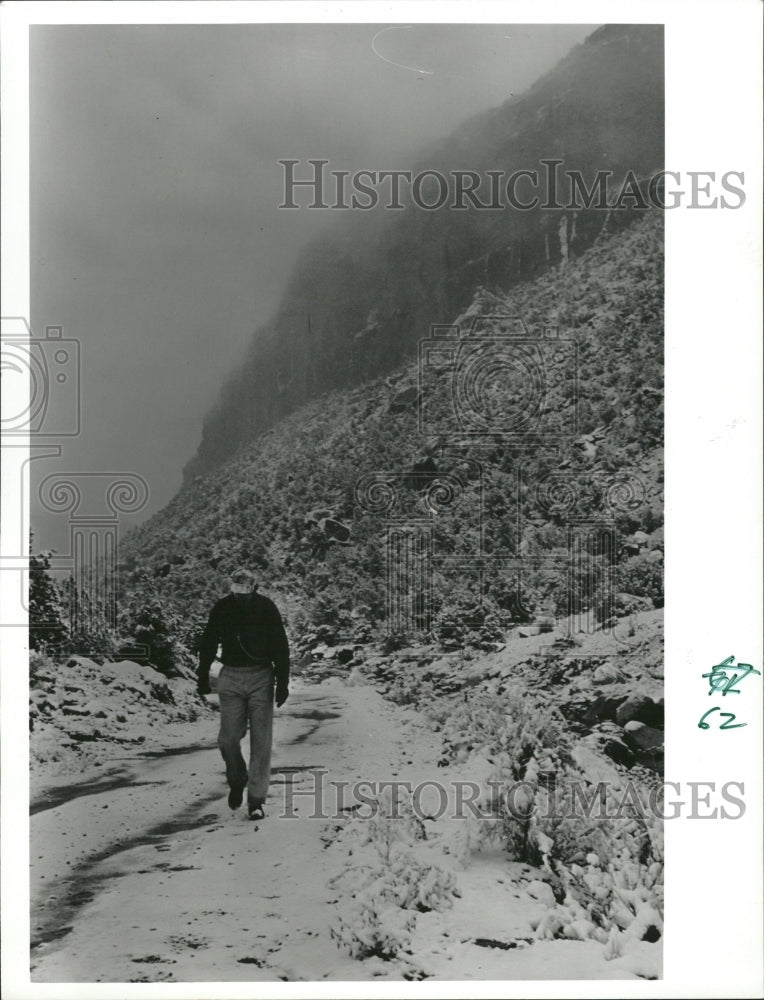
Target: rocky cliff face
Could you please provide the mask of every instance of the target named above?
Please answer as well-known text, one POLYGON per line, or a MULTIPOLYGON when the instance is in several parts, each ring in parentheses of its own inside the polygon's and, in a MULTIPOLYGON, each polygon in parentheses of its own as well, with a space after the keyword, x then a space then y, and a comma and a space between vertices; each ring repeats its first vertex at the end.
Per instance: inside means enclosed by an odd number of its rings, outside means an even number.
POLYGON ((621 232, 502 296, 480 291, 465 312, 448 317, 466 331, 476 323, 494 346, 487 369, 480 353, 461 364, 456 396, 452 365, 431 365, 421 383, 418 359, 406 360, 389 374, 312 400, 251 441, 235 457, 185 486, 170 504, 128 535, 121 546, 125 586, 130 590, 148 573, 162 598, 177 606, 171 620, 203 619, 212 600, 225 591, 230 570, 241 564, 252 566, 288 616, 294 638, 313 632, 321 642, 364 642, 367 630, 389 625, 386 593, 397 592, 395 578, 386 579, 385 543, 392 520, 427 524, 432 534, 432 627, 449 649, 471 640, 462 623, 476 620, 480 639, 486 631, 485 608, 517 625, 567 615, 572 594, 581 606, 623 617, 662 606, 663 499, 662 494, 663 217, 654 209, 621 232), (609 558, 616 570, 611 598, 599 599, 596 578, 578 570, 571 586, 568 522, 612 523, 617 537, 609 558), (519 317, 533 334, 558 325, 561 337, 544 345, 542 385, 529 397, 534 364, 512 364, 519 348, 503 354, 502 325, 507 317, 519 317), (531 434, 552 434, 554 441, 524 450, 502 431, 520 426, 525 447, 531 434), (483 427, 482 416, 491 416, 490 428, 478 439, 461 441, 459 428, 483 427), (499 561, 481 583, 482 556, 499 561), (525 564, 521 581, 512 559, 525 564), (473 609, 481 592, 483 612, 473 609))
MULTIPOLYGON (((228 380, 215 407, 206 417, 200 449, 185 470, 186 482, 224 462, 244 444, 308 400, 330 390, 353 385, 393 369, 412 354, 433 323, 447 323, 469 305, 478 286, 500 293, 584 252, 602 232, 620 229, 640 213, 633 198, 626 198, 618 210, 590 207, 571 208, 568 187, 559 187, 558 208, 513 209, 503 198, 501 210, 443 208, 430 212, 409 204, 405 211, 343 212, 327 232, 307 247, 298 262, 275 318, 255 334, 247 360, 228 380)), ((600 28, 522 96, 472 120, 444 141, 424 153, 414 170, 472 170, 485 177, 488 171, 536 170, 544 177, 543 160, 560 160, 560 175, 579 170, 590 189, 598 170, 613 171, 607 199, 614 201, 629 170, 642 180, 663 166, 663 27, 620 25, 600 28)), ((518 197, 529 199, 529 191, 518 184, 518 197)), ((479 199, 488 204, 486 189, 479 199)))

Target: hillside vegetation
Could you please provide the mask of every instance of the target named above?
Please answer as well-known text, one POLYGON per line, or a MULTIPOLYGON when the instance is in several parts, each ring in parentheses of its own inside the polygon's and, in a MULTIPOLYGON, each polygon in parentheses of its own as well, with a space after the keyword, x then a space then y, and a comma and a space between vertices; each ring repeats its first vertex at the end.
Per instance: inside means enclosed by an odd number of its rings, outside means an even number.
MULTIPOLYGON (((325 394, 259 436, 220 469, 185 486, 165 509, 132 533, 124 542, 123 580, 128 589, 151 588, 187 622, 198 620, 213 599, 226 591, 229 570, 244 562, 258 570, 262 589, 282 600, 294 639, 320 628, 323 641, 360 641, 392 632, 387 599, 394 592, 409 609, 408 628, 459 644, 496 638, 504 627, 589 611, 598 621, 662 605, 662 444, 663 230, 660 212, 649 212, 628 230, 602 238, 585 254, 502 296, 481 290, 457 323, 495 346, 497 332, 519 318, 533 335, 556 325, 566 351, 543 355, 544 384, 528 395, 528 355, 519 350, 515 368, 503 354, 480 382, 479 412, 496 415, 478 439, 463 435, 453 419, 454 381, 447 365, 424 372, 420 395, 416 361, 354 389, 325 394), (425 526, 432 539, 429 608, 417 608, 416 585, 387 574, 386 532, 396 523, 425 526), (582 519, 614 530, 582 570, 571 566, 569 525, 582 519), (591 566, 616 566, 608 580, 591 566)), ((431 320, 450 322, 454 317, 433 315, 431 320)))

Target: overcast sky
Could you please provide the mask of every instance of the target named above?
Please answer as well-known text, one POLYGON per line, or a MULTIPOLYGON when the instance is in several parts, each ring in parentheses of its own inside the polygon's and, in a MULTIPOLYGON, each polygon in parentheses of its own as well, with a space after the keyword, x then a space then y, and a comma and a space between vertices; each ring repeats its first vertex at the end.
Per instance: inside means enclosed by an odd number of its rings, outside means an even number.
MULTIPOLYGON (((81 343, 82 434, 65 444, 62 462, 40 460, 39 473, 67 470, 136 472, 147 480, 152 495, 144 514, 161 508, 180 487, 182 469, 200 441, 202 420, 226 376, 242 356, 254 330, 275 311, 297 252, 331 213, 277 210, 282 197, 282 158, 327 158, 331 169, 410 169, 421 146, 448 134, 464 119, 521 92, 593 30, 595 26, 419 25, 382 31, 383 25, 326 25, 146 26, 32 27, 30 48, 32 324, 37 337, 53 324, 81 343)), ((44 518, 33 503, 36 547, 66 548, 66 519, 44 518)))

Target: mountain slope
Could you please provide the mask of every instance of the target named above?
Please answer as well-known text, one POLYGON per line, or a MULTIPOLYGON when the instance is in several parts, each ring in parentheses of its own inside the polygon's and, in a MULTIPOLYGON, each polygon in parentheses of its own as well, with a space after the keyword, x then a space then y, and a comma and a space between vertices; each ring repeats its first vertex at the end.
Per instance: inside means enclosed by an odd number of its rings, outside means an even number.
MULTIPOLYGON (((551 209, 485 211, 448 209, 428 212, 409 206, 405 211, 342 212, 336 223, 304 249, 274 319, 255 334, 247 360, 224 384, 218 403, 207 416, 198 453, 185 469, 186 481, 217 466, 249 440, 306 401, 330 389, 357 384, 377 374, 389 371, 412 353, 430 324, 458 314, 470 304, 476 284, 501 292, 590 247, 605 223, 613 230, 634 220, 629 208, 610 214, 595 207, 577 212, 551 209)), ((629 169, 642 178, 663 165, 663 38, 661 25, 617 25, 599 29, 524 95, 466 123, 458 132, 424 153, 416 169, 493 171, 543 170, 542 159, 562 159, 561 171, 580 170, 590 187, 598 170, 611 170, 620 179, 629 169)))
MULTIPOLYGON (((418 374, 416 361, 354 389, 334 391, 306 405, 257 438, 221 468, 186 485, 167 507, 125 538, 123 572, 129 586, 145 573, 185 617, 201 611, 226 588, 227 573, 242 561, 258 569, 265 590, 277 593, 288 609, 295 634, 309 625, 324 625, 345 636, 386 622, 385 540, 391 514, 368 500, 369 475, 390 483, 398 494, 398 520, 428 523, 434 551, 432 624, 446 620, 451 606, 462 616, 477 602, 515 622, 570 612, 568 530, 570 518, 614 525, 619 552, 617 589, 648 601, 647 607, 662 603, 662 474, 663 224, 661 213, 652 210, 626 231, 602 238, 586 253, 501 297, 480 290, 461 323, 482 322, 490 335, 502 316, 522 318, 532 334, 558 324, 561 338, 578 348, 578 367, 551 379, 544 396, 543 426, 562 430, 552 443, 522 450, 522 440, 537 441, 527 428, 519 443, 495 433, 462 442, 443 415, 454 405, 450 378, 424 388, 432 423, 420 429, 417 410, 418 374), (422 507, 430 488, 455 475, 462 499, 457 506, 422 507), (481 554, 499 561, 481 586, 481 554), (561 502, 570 487, 578 495, 574 507, 561 502), (525 563, 522 573, 512 558, 525 563)), ((484 388, 499 418, 517 416, 517 402, 526 391, 526 370, 498 368, 484 388)), ((597 581, 581 579, 575 586, 573 610, 597 605, 597 581)))

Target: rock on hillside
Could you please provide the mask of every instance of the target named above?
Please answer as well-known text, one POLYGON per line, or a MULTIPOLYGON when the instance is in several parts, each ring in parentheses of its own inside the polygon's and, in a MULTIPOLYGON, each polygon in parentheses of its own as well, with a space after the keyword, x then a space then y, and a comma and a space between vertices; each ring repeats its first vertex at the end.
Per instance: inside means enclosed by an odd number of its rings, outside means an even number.
POLYGON ((154 731, 165 731, 169 723, 193 721, 205 711, 194 689, 186 679, 168 679, 151 666, 141 666, 131 661, 107 662, 101 665, 83 656, 73 656, 63 665, 41 656, 33 656, 30 662, 30 765, 33 771, 80 770, 86 762, 103 761, 116 746, 144 744, 154 731))
MULTIPOLYGON (((358 669, 385 696, 399 705, 411 705, 436 720, 443 733, 445 759, 479 749, 479 737, 468 727, 461 731, 448 721, 461 706, 484 697, 499 707, 516 696, 530 705, 539 698, 563 720, 566 735, 579 750, 630 771, 636 764, 653 772, 662 771, 664 711, 663 692, 663 610, 655 610, 636 615, 614 629, 569 637, 568 623, 563 621, 551 632, 528 636, 522 628, 510 632, 502 649, 489 654, 461 650, 446 653, 434 646, 417 646, 387 655, 369 652, 358 669)), ((305 679, 322 674, 321 663, 305 669, 305 679)))

